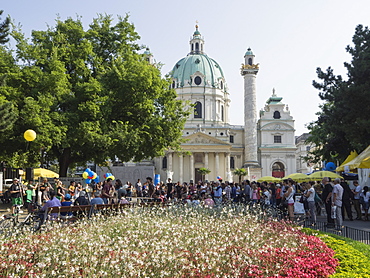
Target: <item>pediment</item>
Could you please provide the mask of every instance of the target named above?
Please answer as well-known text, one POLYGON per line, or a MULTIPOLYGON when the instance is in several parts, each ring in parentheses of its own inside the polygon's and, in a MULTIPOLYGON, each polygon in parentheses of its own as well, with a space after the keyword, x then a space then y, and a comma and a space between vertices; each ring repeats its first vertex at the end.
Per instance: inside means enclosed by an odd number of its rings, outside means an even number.
POLYGON ((231 148, 231 144, 227 142, 221 140, 205 134, 201 132, 198 132, 191 135, 185 137, 183 138, 187 141, 181 145, 201 145, 218 146, 222 145, 223 146, 230 146, 231 148))

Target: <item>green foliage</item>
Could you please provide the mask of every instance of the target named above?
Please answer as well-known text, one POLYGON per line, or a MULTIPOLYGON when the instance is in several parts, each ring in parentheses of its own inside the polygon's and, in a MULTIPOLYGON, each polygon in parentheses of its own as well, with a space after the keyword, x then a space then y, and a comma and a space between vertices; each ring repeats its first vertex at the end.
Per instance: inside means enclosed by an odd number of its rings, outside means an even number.
POLYGON ((211 170, 207 168, 201 167, 203 168, 199 168, 197 171, 198 173, 202 175, 202 179, 204 179, 204 176, 212 172, 211 171, 211 170))
POLYGON ((247 175, 247 173, 246 169, 242 168, 238 169, 238 168, 234 170, 233 173, 235 175, 239 176, 239 183, 241 183, 241 181, 242 177, 247 175))
POLYGON ((347 156, 351 150, 355 150, 359 153, 367 147, 370 143, 370 111, 368 108, 370 105, 370 34, 369 28, 358 25, 352 40, 354 46, 347 46, 346 51, 352 55, 352 59, 351 63, 344 63, 347 70, 348 80, 343 80, 340 75, 336 76, 332 68, 329 67, 325 72, 318 68, 317 73, 321 82, 313 81, 313 86, 320 90, 319 97, 325 102, 320 106, 321 111, 317 113, 318 119, 307 126, 311 135, 307 141, 318 146, 310 153, 314 162, 321 160, 331 160, 330 152, 337 152, 339 161, 343 161, 347 156))
MULTIPOLYGON (((2 22, 0 22, 0 44, 4 44, 9 41, 8 35, 9 35, 10 22, 10 18, 8 17, 2 22)), ((3 10, 0 10, 0 17, 3 14, 3 10)))
POLYGON ((335 251, 335 255, 334 257, 338 259, 340 263, 338 268, 336 269, 336 273, 331 277, 370 277, 370 259, 364 256, 364 254, 357 250, 353 247, 347 244, 344 241, 336 239, 332 237, 324 235, 320 237, 329 247, 335 251))
POLYGON ((8 130, 12 129, 13 125, 16 120, 18 116, 18 114, 13 104, 12 103, 1 98, 0 99, 0 134, 7 131, 8 130))
POLYGON ((211 170, 207 168, 201 167, 203 168, 199 168, 198 171, 198 173, 202 174, 200 175, 205 175, 211 173, 211 170))
MULTIPOLYGON (((7 157, 11 160, 11 155, 20 150, 26 151, 30 158, 28 162, 35 164, 40 161, 40 149, 44 150, 46 161, 58 160, 60 168, 60 175, 65 177, 69 165, 78 164, 93 160, 97 163, 102 163, 108 159, 117 157, 124 161, 133 160, 137 161, 161 155, 166 148, 177 149, 180 145, 181 132, 188 113, 183 107, 182 102, 177 100, 175 91, 169 89, 169 80, 162 78, 158 68, 148 63, 138 51, 142 48, 135 42, 140 38, 132 24, 128 22, 128 17, 119 17, 117 23, 113 24, 113 17, 106 15, 99 15, 90 25, 88 30, 84 30, 81 20, 69 18, 64 21, 57 19, 56 25, 44 31, 33 31, 30 41, 15 27, 12 34, 16 42, 15 62, 21 66, 13 67, 14 61, 8 59, 7 65, 9 70, 0 76, 6 83, 0 85, 1 94, 18 109, 20 121, 16 122, 10 136, 4 142, 4 147, 0 152, 0 157, 7 157), (37 134, 37 139, 26 147, 22 134, 26 129, 34 129, 37 134)), ((2 55, 8 57, 10 53, 5 51, 2 55)))

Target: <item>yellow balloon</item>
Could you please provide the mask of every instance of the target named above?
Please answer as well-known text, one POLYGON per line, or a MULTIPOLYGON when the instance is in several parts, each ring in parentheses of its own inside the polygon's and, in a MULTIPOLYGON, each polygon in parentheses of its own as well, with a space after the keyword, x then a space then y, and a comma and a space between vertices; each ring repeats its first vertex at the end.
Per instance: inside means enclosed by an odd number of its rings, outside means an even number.
POLYGON ((105 178, 108 179, 115 180, 115 177, 112 175, 105 178))
POLYGON ((84 179, 87 179, 88 177, 88 173, 87 172, 83 172, 82 176, 83 176, 84 179))
POLYGON ((24 136, 25 140, 30 141, 34 141, 36 138, 36 132, 33 130, 30 129, 24 132, 24 136))

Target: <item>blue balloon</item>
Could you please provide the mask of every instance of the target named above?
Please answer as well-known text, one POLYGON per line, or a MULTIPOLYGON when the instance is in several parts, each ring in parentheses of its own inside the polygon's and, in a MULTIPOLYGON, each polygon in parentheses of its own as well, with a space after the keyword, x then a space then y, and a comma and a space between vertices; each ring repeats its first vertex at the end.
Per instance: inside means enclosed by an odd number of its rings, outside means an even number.
POLYGON ((336 168, 335 164, 333 162, 329 162, 325 165, 327 166, 325 167, 327 171, 334 171, 336 168))
POLYGON ((91 179, 85 179, 85 183, 88 184, 92 183, 91 182, 91 179))
POLYGON ((93 180, 95 183, 99 183, 100 181, 100 176, 98 176, 93 180))

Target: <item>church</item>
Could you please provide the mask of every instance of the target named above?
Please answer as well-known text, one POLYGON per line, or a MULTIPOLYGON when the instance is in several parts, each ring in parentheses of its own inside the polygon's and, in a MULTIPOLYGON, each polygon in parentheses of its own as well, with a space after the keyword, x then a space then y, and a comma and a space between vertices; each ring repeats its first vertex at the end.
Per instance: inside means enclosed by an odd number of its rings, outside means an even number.
POLYGON ((154 158, 155 173, 160 175, 162 181, 171 177, 174 182, 196 182, 202 179, 197 169, 206 168, 211 171, 203 180, 214 181, 219 175, 225 181, 238 181, 238 177, 232 174, 236 168, 245 168, 248 173, 245 179, 256 180, 263 176, 270 176, 281 177, 296 172, 296 154, 294 120, 290 113, 288 105, 284 104, 281 97, 277 96, 274 90, 263 108, 258 113, 256 105, 257 92, 256 87, 259 65, 253 51, 249 48, 245 54, 241 70, 241 76, 244 80, 244 125, 232 125, 229 121, 230 93, 220 64, 206 54, 204 40, 197 25, 189 44, 190 50, 188 55, 176 62, 170 74, 172 79, 171 87, 176 90, 179 99, 186 101, 194 105, 194 110, 188 118, 183 131, 183 137, 186 141, 181 146, 184 152, 180 153, 168 150, 163 157, 154 158))

